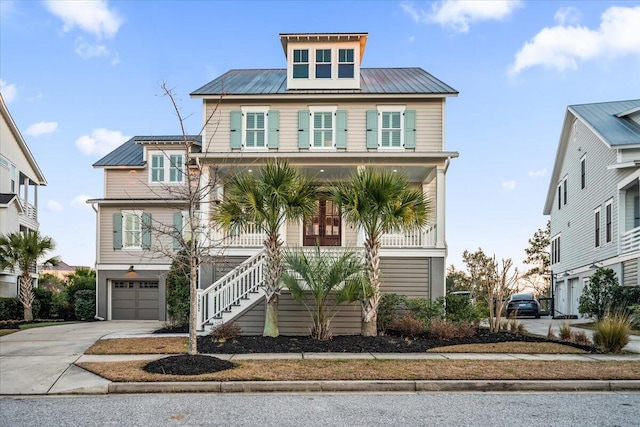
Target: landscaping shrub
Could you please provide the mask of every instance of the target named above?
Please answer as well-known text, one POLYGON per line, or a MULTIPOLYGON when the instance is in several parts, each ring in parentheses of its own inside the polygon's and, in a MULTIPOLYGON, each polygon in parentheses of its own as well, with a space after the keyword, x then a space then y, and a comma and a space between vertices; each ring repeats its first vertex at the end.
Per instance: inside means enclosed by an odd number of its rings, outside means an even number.
POLYGON ((221 342, 236 338, 242 334, 242 328, 236 323, 232 321, 223 323, 215 327, 211 332, 211 337, 215 340, 221 342))
POLYGON ((382 295, 379 303, 377 317, 377 324, 379 331, 385 332, 393 321, 398 318, 398 312, 403 305, 407 297, 393 293, 392 293, 382 295))
POLYGON ((629 307, 629 313, 630 319, 632 322, 632 327, 635 329, 640 329, 640 304, 638 305, 633 305, 629 307))
POLYGON ((33 312, 34 318, 43 319, 48 319, 52 318, 53 300, 53 292, 39 287, 34 289, 34 293, 35 297, 33 305, 33 312))
POLYGON ((591 341, 587 335, 586 332, 582 331, 572 331, 570 341, 576 344, 585 345, 590 345, 591 341))
POLYGON ((476 327, 473 323, 464 321, 453 322, 443 319, 436 319, 431 320, 429 332, 434 338, 438 339, 447 340, 470 337, 474 335, 476 331, 476 327))
POLYGON ((181 249, 177 256, 173 261, 166 279, 166 291, 167 313, 169 322, 174 326, 184 326, 189 324, 190 302, 190 269, 188 260, 185 249, 181 249))
POLYGON ((94 290, 80 290, 75 293, 75 317, 79 320, 92 320, 95 314, 95 302, 96 294, 94 290))
POLYGON ((550 323, 548 327, 547 338, 551 340, 555 340, 559 338, 553 333, 553 325, 551 324, 550 323))
POLYGON ((401 336, 416 337, 421 336, 427 332, 427 328, 426 324, 423 320, 416 318, 414 314, 410 312, 405 312, 404 314, 393 319, 387 329, 398 332, 401 336))
POLYGON ((599 268, 591 277, 589 282, 585 287, 582 294, 579 299, 579 313, 595 316, 599 320, 608 312, 612 311, 614 300, 613 296, 618 292, 619 283, 617 277, 612 269, 599 268))
POLYGON ((447 320, 455 322, 456 321, 479 322, 483 317, 479 308, 475 305, 469 297, 463 295, 451 294, 447 294, 445 298, 446 306, 445 310, 446 312, 445 316, 447 320))
POLYGON ((631 321, 628 316, 622 313, 616 313, 612 314, 607 314, 602 318, 595 322, 595 331, 593 335, 593 340, 594 344, 606 352, 612 352, 616 353, 621 351, 623 347, 627 345, 629 341, 629 337, 631 329, 631 321))
POLYGON ((18 320, 23 319, 23 306, 18 298, 0 298, 0 320, 18 320))
POLYGON ((72 310, 76 307, 76 303, 77 293, 81 291, 93 291, 95 294, 95 279, 92 281, 83 279, 70 282, 65 291, 65 298, 67 303, 72 310))
POLYGON ((571 339, 572 335, 571 327, 570 327, 569 323, 565 322, 563 322, 559 327, 559 339, 564 341, 568 341, 571 339))
POLYGON ((407 298, 404 302, 406 309, 410 311, 416 319, 422 320, 427 325, 433 318, 444 318, 445 313, 444 308, 444 299, 440 298, 434 301, 428 298, 407 298))
POLYGON ((611 311, 615 312, 630 311, 630 307, 640 304, 640 286, 617 286, 612 289, 611 304, 611 311))

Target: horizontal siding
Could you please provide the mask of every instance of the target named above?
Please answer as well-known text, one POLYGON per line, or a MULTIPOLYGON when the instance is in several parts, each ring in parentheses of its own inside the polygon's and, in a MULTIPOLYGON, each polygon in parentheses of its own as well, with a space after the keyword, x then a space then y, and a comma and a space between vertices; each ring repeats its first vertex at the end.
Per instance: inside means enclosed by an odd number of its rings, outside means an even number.
POLYGON ((613 257, 618 253, 618 197, 617 183, 636 170, 620 169, 609 170, 606 166, 616 163, 616 151, 610 149, 585 126, 581 121, 577 120, 569 135, 570 139, 559 177, 560 181, 567 175, 568 191, 567 204, 558 209, 557 196, 557 187, 559 183, 555 183, 554 201, 551 213, 551 237, 561 233, 561 262, 551 265, 553 272, 561 272, 613 257), (612 243, 605 244, 605 203, 612 198, 612 243), (601 206, 601 246, 595 249, 594 210, 601 206), (580 160, 586 154, 586 189, 581 189, 580 160))
POLYGON ((625 286, 638 286, 638 263, 639 261, 637 258, 623 262, 623 277, 622 284, 625 286))
POLYGON ((160 198, 169 197, 174 198, 186 192, 186 187, 182 184, 173 185, 163 184, 149 184, 149 172, 147 168, 144 169, 132 169, 128 170, 114 169, 105 169, 105 198, 110 199, 139 199, 160 198), (181 186, 185 191, 180 192, 181 186), (173 194, 170 194, 170 190, 173 190, 173 194))
MULTIPOLYGON (((32 168, 14 135, 11 131, 8 123, 4 115, 0 114, 0 141, 2 141, 0 152, 11 163, 15 165, 18 171, 27 176, 32 180, 38 182, 37 178, 36 171, 32 168)), ((10 193, 10 172, 0 167, 1 178, 0 183, 0 193, 10 193)))
MULTIPOLYGON (((286 152, 298 152, 298 110, 307 110, 310 106, 323 105, 335 106, 339 109, 348 110, 347 123, 347 151, 366 151, 366 111, 376 109, 378 105, 385 105, 377 102, 365 103, 327 103, 317 104, 289 102, 285 103, 262 103, 253 105, 267 105, 271 108, 280 112, 279 135, 279 151, 286 152)), ((443 103, 439 100, 429 100, 424 102, 394 103, 387 103, 391 105, 405 105, 408 110, 416 110, 416 151, 441 151, 443 146, 443 124, 442 113, 443 103)), ((207 102, 207 118, 213 114, 213 118, 206 127, 206 139, 213 141, 208 151, 230 151, 230 111, 239 110, 243 106, 252 105, 248 103, 225 103, 218 105, 213 102, 207 102)))
POLYGON ((223 257, 214 257, 203 262, 200 268, 200 287, 204 289, 208 287, 249 258, 245 256, 225 256, 223 257))
MULTIPOLYGON (((121 211, 121 208, 109 207, 102 206, 99 211, 98 219, 99 235, 99 246, 98 263, 133 264, 167 264, 171 261, 163 254, 169 252, 173 253, 173 240, 167 236, 152 232, 152 250, 113 250, 113 214, 121 211)), ((165 208, 150 208, 143 211, 152 215, 152 220, 156 227, 163 225, 173 226, 173 210, 165 208)))
POLYGON ((383 293, 394 293, 404 295, 411 297, 430 297, 429 292, 429 258, 388 257, 381 257, 380 264, 382 285, 381 289, 383 293))

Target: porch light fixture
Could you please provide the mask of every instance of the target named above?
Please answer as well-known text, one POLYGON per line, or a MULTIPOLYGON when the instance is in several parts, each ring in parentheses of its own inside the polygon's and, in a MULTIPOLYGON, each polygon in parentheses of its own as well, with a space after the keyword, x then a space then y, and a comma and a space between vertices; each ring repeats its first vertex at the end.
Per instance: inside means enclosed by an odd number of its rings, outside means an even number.
POLYGON ((570 276, 571 274, 572 273, 568 270, 567 270, 562 277, 566 277, 565 278, 570 276))
POLYGON ((597 265, 597 262, 594 261, 590 266, 589 268, 592 269, 597 269, 601 266, 597 265))
POLYGON ((134 273, 135 272, 134 267, 132 264, 128 269, 129 274, 130 273, 134 273))

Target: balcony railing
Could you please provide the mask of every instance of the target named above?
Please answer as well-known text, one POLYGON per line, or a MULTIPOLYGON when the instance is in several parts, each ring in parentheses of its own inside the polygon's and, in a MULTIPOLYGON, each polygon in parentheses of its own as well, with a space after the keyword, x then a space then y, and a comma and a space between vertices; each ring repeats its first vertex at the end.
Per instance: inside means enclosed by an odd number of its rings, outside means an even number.
POLYGON ((620 252, 627 252, 640 249, 640 227, 636 227, 626 232, 621 234, 620 239, 620 252))
POLYGON ((382 247, 389 248, 416 248, 435 247, 436 241, 436 226, 434 225, 425 230, 415 230, 398 233, 389 233, 382 236, 381 241, 382 247))
POLYGON ((20 199, 20 203, 26 217, 35 221, 37 221, 37 210, 35 206, 29 203, 23 199, 20 199))
POLYGON ((266 234, 258 230, 254 225, 250 225, 246 231, 239 233, 230 233, 225 235, 221 230, 215 231, 214 236, 215 240, 221 241, 224 246, 237 248, 256 247, 262 247, 266 238, 266 234))

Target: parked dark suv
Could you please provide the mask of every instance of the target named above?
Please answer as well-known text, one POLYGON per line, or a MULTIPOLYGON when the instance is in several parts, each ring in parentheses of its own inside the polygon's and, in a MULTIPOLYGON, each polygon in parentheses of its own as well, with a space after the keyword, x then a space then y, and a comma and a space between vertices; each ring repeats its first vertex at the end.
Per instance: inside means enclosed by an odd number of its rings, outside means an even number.
POLYGON ((520 294, 515 294, 508 300, 506 309, 507 317, 510 317, 515 314, 518 315, 528 315, 535 316, 535 318, 540 318, 540 304, 533 294, 525 293, 520 294))

